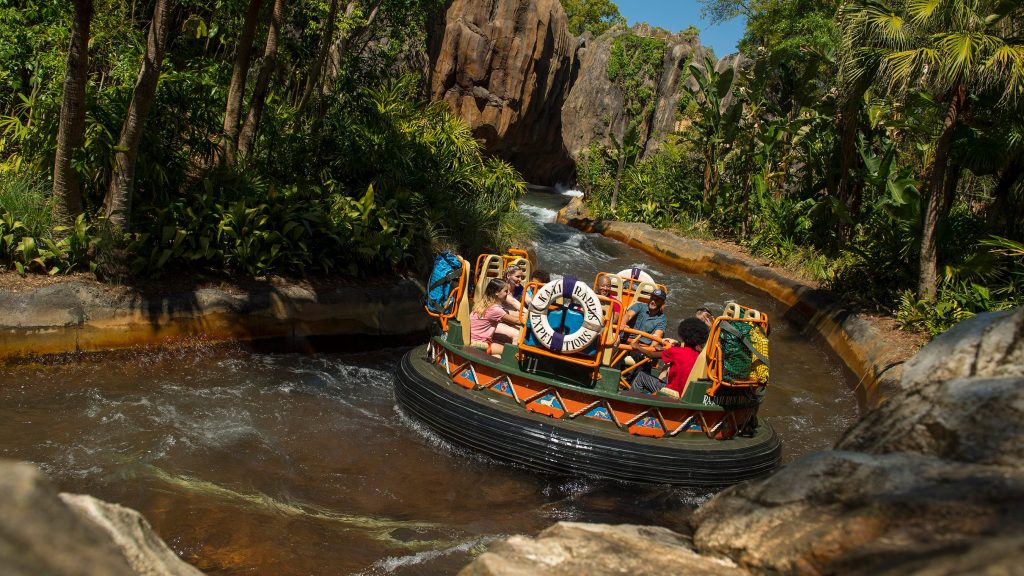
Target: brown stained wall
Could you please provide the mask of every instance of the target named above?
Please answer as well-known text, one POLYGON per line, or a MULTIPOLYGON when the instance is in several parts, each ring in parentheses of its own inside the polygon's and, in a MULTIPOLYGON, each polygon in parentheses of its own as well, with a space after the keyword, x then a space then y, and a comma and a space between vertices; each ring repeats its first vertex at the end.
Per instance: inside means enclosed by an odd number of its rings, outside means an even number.
POLYGON ((280 337, 292 344, 301 344, 307 337, 330 336, 375 336, 386 342, 388 337, 425 335, 431 319, 422 311, 423 289, 417 282, 401 280, 390 284, 341 287, 320 290, 313 288, 266 286, 244 292, 230 293, 217 289, 202 289, 171 295, 147 295, 131 291, 121 292, 77 281, 47 286, 23 293, 0 291, 0 362, 21 357, 81 351, 98 351, 144 345, 186 345, 189 341, 254 340, 280 337))
POLYGON ((827 292, 807 286, 781 275, 769 268, 756 265, 723 251, 706 246, 695 240, 682 238, 668 232, 657 230, 646 224, 590 220, 580 199, 575 199, 558 213, 558 222, 589 232, 595 232, 642 250, 685 272, 711 275, 722 279, 742 282, 765 293, 789 307, 785 314, 786 319, 802 327, 810 327, 817 331, 846 364, 860 379, 857 392, 869 406, 877 406, 897 388, 902 371, 902 362, 909 353, 893 345, 867 320, 855 314, 827 292))

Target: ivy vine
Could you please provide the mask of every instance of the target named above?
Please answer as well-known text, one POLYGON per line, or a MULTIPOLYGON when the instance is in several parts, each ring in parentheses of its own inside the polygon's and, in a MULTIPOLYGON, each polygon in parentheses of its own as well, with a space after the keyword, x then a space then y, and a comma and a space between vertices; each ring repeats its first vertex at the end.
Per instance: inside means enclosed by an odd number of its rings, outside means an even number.
POLYGON ((638 119, 646 116, 652 111, 655 99, 657 82, 661 73, 667 45, 665 40, 628 34, 615 38, 613 42, 607 70, 608 78, 622 90, 624 101, 624 111, 630 119, 638 119))

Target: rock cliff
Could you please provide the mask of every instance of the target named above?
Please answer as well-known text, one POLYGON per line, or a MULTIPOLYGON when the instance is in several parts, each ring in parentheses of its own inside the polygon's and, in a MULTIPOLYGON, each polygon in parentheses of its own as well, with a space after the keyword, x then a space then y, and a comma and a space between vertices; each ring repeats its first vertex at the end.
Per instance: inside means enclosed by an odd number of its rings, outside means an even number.
POLYGON ((1011 311, 980 315, 943 334, 907 362, 898 392, 854 426, 834 449, 805 456, 763 480, 744 483, 723 491, 697 510, 691 518, 692 535, 649 532, 650 545, 638 547, 638 554, 622 554, 620 543, 636 536, 638 528, 629 526, 562 527, 549 529, 535 539, 516 537, 496 545, 463 570, 463 574, 516 574, 515 562, 530 557, 539 558, 534 574, 604 573, 658 574, 666 553, 677 559, 678 573, 789 574, 1017 574, 1024 563, 1024 372, 1024 307, 1011 311), (593 533, 583 555, 579 532, 593 533), (725 561, 718 569, 706 562, 725 561), (541 557, 538 546, 549 552, 541 557))
MULTIPOLYGON (((621 136, 624 125, 623 94, 607 77, 608 63, 614 39, 631 31, 617 27, 594 39, 588 34, 576 39, 567 29, 567 20, 559 0, 452 0, 440 25, 434 27, 428 40, 430 71, 427 82, 430 100, 446 102, 455 114, 464 119, 483 142, 487 153, 510 161, 530 183, 551 185, 573 183, 576 159, 592 142, 610 146, 610 135, 621 136)), ((661 37, 666 43, 663 65, 654 88, 653 112, 641 123, 642 149, 649 155, 675 126, 681 83, 686 81, 689 61, 703 62, 705 52, 696 38, 677 36, 641 25, 631 32, 640 35, 661 37)))
POLYGON ((560 111, 571 84, 576 40, 568 33, 566 16, 558 0, 453 0, 449 5, 442 30, 436 31, 429 42, 431 67, 428 79, 430 100, 447 102, 453 112, 469 123, 475 136, 483 141, 488 153, 509 161, 535 182, 552 182, 566 176, 569 160, 560 139, 560 111))

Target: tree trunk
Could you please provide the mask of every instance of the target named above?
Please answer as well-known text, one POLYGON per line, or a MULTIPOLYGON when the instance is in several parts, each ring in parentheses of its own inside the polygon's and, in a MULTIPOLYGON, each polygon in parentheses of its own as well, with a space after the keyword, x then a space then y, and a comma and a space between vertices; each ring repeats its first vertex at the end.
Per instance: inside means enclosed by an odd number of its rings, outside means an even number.
POLYGON ((938 264, 937 243, 939 231, 948 211, 946 208, 944 178, 947 168, 954 135, 960 116, 966 109, 968 105, 966 85, 958 85, 953 91, 941 134, 937 142, 934 159, 931 168, 929 182, 929 192, 922 227, 922 235, 920 249, 918 298, 935 299, 937 292, 937 276, 938 264))
POLYGON ((843 202, 849 210, 851 218, 849 223, 839 222, 838 236, 840 245, 844 245, 849 239, 852 226, 856 223, 861 203, 862 186, 859 185, 859 179, 854 177, 851 173, 858 163, 857 158, 856 142, 860 124, 859 120, 864 93, 871 84, 862 78, 870 80, 871 76, 865 74, 855 87, 853 93, 848 95, 838 118, 838 129, 840 133, 840 140, 838 149, 840 170, 837 192, 839 200, 843 202))
POLYGON ((610 208, 614 214, 617 204, 617 198, 620 188, 620 184, 625 165, 625 151, 620 148, 618 156, 617 167, 610 208))
MULTIPOLYGON (((368 29, 373 25, 381 7, 383 0, 375 0, 371 6, 364 25, 355 28, 351 30, 346 34, 342 34, 339 38, 332 46, 330 52, 330 56, 331 66, 328 71, 328 75, 332 80, 340 74, 344 58, 348 50, 348 45, 349 41, 355 38, 368 29)), ((352 1, 347 4, 345 14, 346 18, 350 17, 356 6, 356 2, 352 1)))
POLYGON ((130 216, 134 186, 134 179, 139 147, 145 122, 155 97, 161 64, 164 57, 169 26, 168 11, 169 0, 156 0, 147 38, 145 54, 115 150, 115 166, 105 200, 105 213, 110 224, 115 230, 128 231, 130 224, 130 216))
POLYGON ((741 239, 745 240, 747 238, 750 218, 750 194, 751 190, 754 153, 756 142, 757 127, 751 129, 750 138, 750 144, 747 151, 746 165, 744 177, 742 200, 744 215, 741 227, 741 239))
POLYGON ((235 56, 229 88, 223 127, 223 142, 224 160, 230 167, 235 164, 242 104, 251 57, 251 53, 254 41, 262 0, 250 0, 247 9, 235 56))
POLYGON ((82 145, 85 128, 86 104, 86 87, 88 79, 88 46, 93 5, 93 0, 74 0, 74 11, 64 84, 54 164, 52 221, 54 225, 70 226, 83 210, 82 194, 77 174, 72 166, 73 152, 82 145))
POLYGON ((257 134, 271 78, 276 67, 276 54, 279 36, 284 14, 284 0, 275 0, 264 52, 263 63, 255 85, 245 123, 239 136, 238 151, 239 158, 248 158, 257 134))
POLYGON ((992 232, 1001 235, 1007 235, 1008 223, 1012 220, 1008 218, 1009 203, 1011 192, 1015 185, 1024 175, 1024 160, 1020 156, 1011 158, 1000 172, 997 183, 993 191, 993 201, 988 213, 988 224, 992 232))
POLYGON ((957 189, 962 176, 963 168, 960 162, 955 161, 948 164, 943 188, 942 205, 942 213, 948 215, 953 205, 957 189))
POLYGON ((308 102, 318 83, 321 72, 328 58, 333 39, 335 23, 339 7, 339 0, 332 0, 330 5, 327 23, 321 43, 320 51, 310 70, 302 95, 297 106, 297 112, 301 115, 308 104, 308 102))

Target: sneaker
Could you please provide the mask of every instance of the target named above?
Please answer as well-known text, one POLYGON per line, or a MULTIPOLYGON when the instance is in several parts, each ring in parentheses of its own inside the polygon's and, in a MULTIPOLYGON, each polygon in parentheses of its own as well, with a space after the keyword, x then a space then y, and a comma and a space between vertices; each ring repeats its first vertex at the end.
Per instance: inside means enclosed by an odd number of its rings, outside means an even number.
POLYGON ((680 396, 679 392, 669 388, 666 386, 658 390, 657 395, 665 396, 673 399, 678 400, 680 396))

